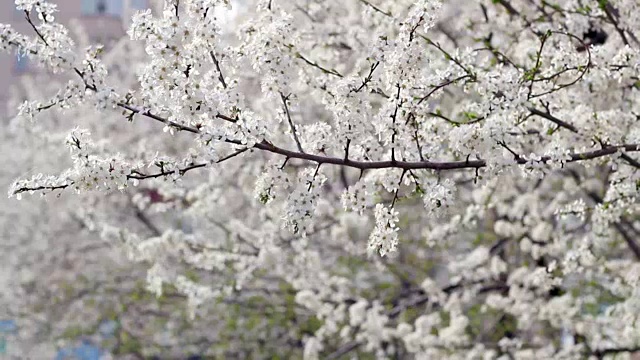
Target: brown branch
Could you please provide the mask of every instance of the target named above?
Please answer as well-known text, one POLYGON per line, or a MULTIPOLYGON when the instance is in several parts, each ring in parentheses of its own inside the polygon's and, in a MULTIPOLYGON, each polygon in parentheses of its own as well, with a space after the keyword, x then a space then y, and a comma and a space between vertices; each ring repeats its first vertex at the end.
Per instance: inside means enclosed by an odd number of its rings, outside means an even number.
MULTIPOLYGON (((389 161, 359 161, 342 158, 310 154, 297 151, 293 151, 278 147, 266 141, 255 144, 253 148, 285 156, 288 159, 298 159, 323 164, 330 164, 354 168, 362 170, 371 169, 397 168, 405 170, 420 169, 443 170, 466 169, 477 169, 488 166, 485 160, 444 161, 400 161, 393 159, 389 161)), ((640 144, 626 144, 622 145, 607 146, 597 150, 569 154, 568 162, 573 162, 594 159, 610 155, 622 150, 629 152, 640 151, 640 144)), ((147 110, 143 110, 124 103, 118 103, 119 106, 136 113, 182 130, 197 134, 202 133, 196 128, 179 124, 154 114, 147 110)), ((162 172, 155 174, 139 174, 128 175, 128 178, 137 179, 142 179, 165 176, 174 172, 162 172)), ((50 189, 52 190, 65 188, 73 184, 66 184, 61 186, 51 187, 23 188, 16 190, 15 194, 22 192, 50 189)), ((206 166, 206 164, 195 164, 180 170, 180 174, 192 169, 206 166)), ((249 149, 245 148, 220 160, 220 162, 229 159, 249 149)), ((241 141, 232 139, 224 139, 225 142, 238 145, 243 145, 241 141)), ((546 163, 552 159, 548 155, 540 158, 537 162, 546 163)), ((528 160, 521 158, 514 161, 518 164, 526 164, 528 160)))
POLYGON ((449 85, 457 82, 464 79, 473 77, 472 76, 467 74, 456 78, 445 81, 442 83, 438 85, 433 85, 431 91, 421 98, 419 100, 417 104, 419 105, 425 100, 429 98, 432 94, 441 89, 449 85))
POLYGON ((134 207, 135 214, 137 219, 151 232, 154 237, 159 237, 162 233, 162 232, 148 217, 144 212, 144 211, 137 206, 137 205, 132 202, 132 206, 134 207))
POLYGON ((496 0, 498 1, 493 1, 495 4, 496 2, 506 9, 509 15, 513 15, 520 16, 520 12, 513 7, 508 1, 504 0, 496 0))
POLYGON ((453 56, 440 45, 439 43, 435 42, 426 36, 422 34, 417 34, 430 45, 434 47, 444 55, 445 59, 452 61, 466 73, 474 82, 476 79, 476 75, 472 71, 462 64, 462 63, 457 57, 453 56))
POLYGON ((619 222, 614 223, 615 228, 621 235, 633 253, 637 260, 640 260, 640 247, 638 244, 621 224, 627 221, 623 219, 619 222))
POLYGON ((167 125, 175 128, 179 130, 187 131, 192 133, 199 134, 200 132, 199 130, 193 127, 188 126, 184 125, 174 122, 162 117, 151 113, 150 110, 146 110, 135 107, 125 103, 119 102, 117 105, 136 114, 142 115, 144 116, 163 123, 167 125))
MULTIPOLYGON (((342 158, 317 155, 288 150, 276 146, 268 142, 264 141, 254 145, 254 148, 282 155, 290 159, 297 159, 309 161, 317 163, 338 165, 355 168, 363 170, 368 169, 397 168, 408 170, 413 169, 450 170, 456 169, 481 168, 487 165, 485 160, 445 161, 440 162, 434 161, 418 161, 414 162, 404 161, 358 161, 342 158)), ((630 152, 640 151, 640 145, 636 144, 623 144, 625 145, 608 146, 601 149, 579 153, 574 153, 569 155, 569 162, 585 160, 589 160, 613 154, 620 150, 624 150, 630 152)), ((140 109, 132 108, 143 115, 153 119, 179 128, 183 130, 198 134, 201 132, 198 129, 173 123, 156 115, 151 114, 147 111, 143 112, 140 109)), ((231 139, 226 139, 225 142, 238 145, 242 145, 242 141, 231 139)), ((552 158, 548 156, 544 156, 538 162, 546 163, 552 158)), ((525 164, 526 160, 522 159, 516 162, 519 164, 525 164)), ((126 106, 131 108, 129 105, 121 104, 126 106)))
POLYGON ((310 65, 318 69, 327 74, 335 76, 342 78, 344 76, 338 72, 334 69, 328 69, 323 67, 317 63, 310 60, 305 57, 299 53, 296 53, 296 57, 297 57, 302 60, 309 65, 310 65))
MULTIPOLYGON (((628 233, 622 224, 630 225, 627 220, 623 217, 621 217, 620 221, 613 223, 614 227, 620 234, 623 238, 627 244, 627 245, 633 253, 637 260, 640 260, 640 247, 637 242, 633 239, 632 235, 628 233)), ((600 196, 593 192, 587 192, 587 194, 594 202, 598 204, 602 204, 603 200, 600 196)))
MULTIPOLYGON (((282 155, 288 159, 292 158, 314 162, 318 164, 332 164, 355 168, 362 170, 369 169, 398 168, 406 170, 419 169, 446 170, 475 168, 481 168, 487 165, 485 160, 446 161, 442 162, 422 161, 411 162, 405 161, 398 161, 394 158, 390 161, 357 161, 346 158, 340 158, 316 155, 293 151, 278 147, 266 141, 254 144, 254 148, 282 155)), ((606 146, 601 149, 579 153, 569 154, 569 162, 593 159, 613 154, 620 150, 631 151, 640 151, 640 144, 624 144, 626 145, 606 146)), ((201 131, 197 128, 180 124, 154 114, 148 110, 144 110, 119 101, 118 106, 133 112, 163 123, 174 128, 200 135, 201 131)), ((306 59, 301 54, 295 54, 309 64, 318 68, 327 73, 341 77, 343 76, 334 70, 328 70, 306 59)), ((218 113, 216 117, 235 123, 236 119, 218 113)), ((225 142, 238 145, 243 145, 241 141, 232 139, 224 139, 225 142)), ((154 175, 136 175, 144 178, 169 175, 162 172, 154 175)), ((86 84, 84 74, 75 67, 75 71, 86 84)), ((537 161, 544 163, 550 161, 551 157, 546 156, 537 161)), ((555 31, 557 33, 581 40, 574 35, 555 31)), ((517 164, 526 164, 526 159, 517 159, 517 164)), ((187 169, 206 166, 206 164, 197 164, 187 169)), ((95 86, 89 87, 92 91, 96 91, 95 86)), ((590 64, 591 58, 589 53, 589 61, 586 67, 590 64)))
MULTIPOLYGON (((417 161, 413 162, 405 161, 357 161, 340 158, 301 153, 280 148, 265 142, 255 144, 255 148, 283 155, 289 158, 294 158, 318 163, 322 163, 338 165, 355 168, 363 170, 370 169, 395 168, 408 170, 415 169, 449 170, 458 169, 481 168, 486 166, 486 161, 482 160, 438 162, 426 161, 417 161)), ((574 162, 584 160, 589 160, 613 154, 622 149, 629 151, 640 151, 640 145, 632 144, 626 145, 612 146, 597 150, 570 154, 568 162, 574 162)), ((544 163, 550 161, 552 157, 544 156, 538 161, 544 163)), ((521 159, 516 163, 524 164, 528 161, 521 159)))
POLYGON ((618 33, 621 37, 624 44, 629 46, 629 42, 627 38, 623 29, 621 28, 614 12, 618 11, 606 0, 600 7, 605 13, 607 18, 614 27, 618 33))
POLYGON ((286 116, 293 136, 294 140, 299 151, 299 152, 304 153, 302 146, 297 134, 296 128, 292 120, 288 105, 287 103, 288 101, 289 96, 284 96, 284 94, 280 93, 281 100, 282 100, 286 116))
POLYGON ((355 93, 360 92, 363 88, 367 86, 368 83, 372 80, 373 74, 377 67, 379 66, 380 62, 378 61, 379 62, 372 63, 368 74, 363 80, 362 84, 356 89, 349 90, 351 91, 349 92, 353 92, 355 93))
POLYGON ((32 188, 24 187, 19 188, 14 191, 12 195, 15 195, 26 192, 45 190, 49 190, 51 191, 64 189, 74 184, 73 183, 73 182, 67 184, 52 186, 40 186, 32 188))
POLYGON ((397 88, 396 101, 394 113, 391 115, 393 132, 391 138, 391 159, 392 163, 396 162, 395 155, 395 138, 397 134, 396 123, 398 112, 400 105, 400 92, 401 88, 399 83, 395 85, 397 86, 397 88))
MULTIPOLYGON (((33 29, 38 36, 44 43, 46 46, 50 46, 49 44, 43 35, 38 29, 36 25, 32 22, 31 17, 29 11, 24 10, 26 20, 33 29)), ((44 18, 44 17, 45 16, 41 17, 44 18)))
POLYGON ((562 89, 566 88, 575 84, 579 81, 584 77, 591 67, 592 63, 592 55, 589 47, 583 39, 573 34, 561 31, 549 31, 548 34, 554 34, 563 35, 568 37, 579 42, 585 49, 587 53, 587 63, 583 66, 579 66, 578 69, 581 69, 580 74, 573 80, 567 83, 558 85, 550 90, 541 93, 535 94, 529 94, 528 99, 536 98, 556 92, 562 89))
POLYGON ((627 154, 623 152, 621 155, 621 158, 627 162, 628 164, 632 166, 640 169, 640 162, 627 154))
POLYGON ((218 78, 222 85, 224 89, 227 89, 227 85, 224 77, 220 67, 220 64, 216 57, 214 52, 212 51, 211 50, 210 54, 217 70, 219 75, 218 78))
POLYGON ((391 13, 383 10, 366 0, 358 0, 362 3, 376 11, 384 15, 389 17, 393 17, 391 13))
POLYGON ((544 118, 563 128, 570 130, 571 132, 578 133, 578 129, 574 126, 562 120, 555 117, 548 112, 544 112, 535 108, 531 107, 528 107, 528 110, 533 114, 544 118))
MULTIPOLYGON (((630 234, 626 230, 623 225, 630 226, 633 230, 633 225, 628 222, 622 215, 619 221, 613 223, 614 227, 620 234, 623 238, 633 253, 637 260, 640 260, 640 247, 630 234)), ((592 201, 597 204, 603 204, 604 199, 594 192, 585 190, 585 192, 592 201)), ((580 177, 578 173, 574 170, 570 170, 569 173, 577 182, 580 182, 580 177)))
MULTIPOLYGON (((532 114, 537 115, 546 119, 554 123, 560 127, 567 129, 574 133, 579 133, 578 128, 562 120, 555 117, 548 112, 544 112, 534 108, 530 107, 528 109, 532 114)), ((621 158, 627 162, 630 165, 637 168, 640 168, 640 162, 623 152, 622 153, 621 158)))
MULTIPOLYGON (((131 173, 133 175, 127 175, 127 179, 133 179, 140 180, 152 178, 162 177, 170 175, 175 174, 175 170, 170 171, 162 171, 158 173, 152 174, 144 174, 136 171, 131 173)), ((202 163, 198 164, 193 164, 184 168, 178 169, 178 174, 182 175, 191 170, 199 168, 206 167, 209 163, 202 163)), ((243 148, 232 153, 222 158, 215 162, 216 164, 221 163, 232 158, 237 156, 250 149, 248 148, 243 148)))
POLYGON ((640 347, 630 347, 624 348, 611 348, 607 349, 597 350, 592 353, 598 358, 602 358, 606 355, 616 354, 623 353, 635 353, 640 352, 640 347))

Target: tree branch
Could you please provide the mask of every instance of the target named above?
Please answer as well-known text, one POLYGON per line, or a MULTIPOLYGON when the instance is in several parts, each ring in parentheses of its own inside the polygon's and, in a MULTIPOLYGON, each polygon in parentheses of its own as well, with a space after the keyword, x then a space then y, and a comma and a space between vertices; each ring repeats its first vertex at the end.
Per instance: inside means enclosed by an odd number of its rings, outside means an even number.
POLYGON ((219 76, 218 78, 222 85, 224 89, 227 89, 227 84, 221 70, 219 61, 217 59, 214 52, 212 50, 210 53, 212 60, 219 74, 219 76))
POLYGON ((282 100, 285 112, 291 131, 297 147, 299 151, 299 152, 304 153, 302 146, 297 134, 296 128, 292 120, 291 116, 287 102, 288 100, 288 96, 284 96, 284 94, 280 93, 281 99, 282 100))
POLYGON ((547 112, 542 111, 532 107, 528 107, 527 109, 533 114, 544 118, 563 128, 570 130, 571 132, 578 133, 578 129, 574 126, 556 117, 547 112))

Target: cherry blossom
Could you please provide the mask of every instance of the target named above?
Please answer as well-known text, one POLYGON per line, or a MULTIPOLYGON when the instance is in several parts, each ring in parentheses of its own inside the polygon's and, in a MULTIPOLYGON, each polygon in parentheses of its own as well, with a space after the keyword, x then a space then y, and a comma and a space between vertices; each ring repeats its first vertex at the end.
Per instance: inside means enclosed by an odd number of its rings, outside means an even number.
MULTIPOLYGON (((150 306, 135 313, 167 320, 166 326, 137 332, 139 356, 153 356, 185 346, 207 355, 230 358, 302 357, 306 358, 597 359, 625 358, 640 350, 638 311, 640 255, 638 213, 640 118, 640 5, 634 0, 598 1, 450 1, 428 0, 291 1, 171 0, 134 15, 126 37, 113 44, 89 44, 55 20, 56 4, 40 0, 15 0, 30 30, 24 33, 0 24, 0 50, 32 58, 47 74, 24 80, 23 95, 16 97, 4 144, 25 148, 24 159, 3 162, 9 197, 6 214, 58 219, 58 231, 72 234, 70 217, 85 230, 81 238, 102 244, 123 272, 128 272, 109 301, 133 294, 150 306), (22 204, 37 204, 27 193, 48 198, 41 215, 22 204)), ((38 265, 32 256, 25 259, 23 279, 8 279, 15 293, 37 297, 28 284, 48 287, 26 272, 43 271, 58 263, 49 258, 38 265)), ((73 283, 81 299, 118 282, 114 274, 98 270, 73 283)), ((37 228, 17 231, 16 239, 28 239, 32 230, 44 248, 56 246, 37 228)), ((67 256, 93 264, 75 243, 67 256)), ((98 322, 105 309, 76 306, 98 322)), ((29 312, 20 307, 23 324, 29 322, 29 312)), ((105 343, 116 357, 123 350, 105 343)), ((121 329, 138 329, 123 321, 121 329)))

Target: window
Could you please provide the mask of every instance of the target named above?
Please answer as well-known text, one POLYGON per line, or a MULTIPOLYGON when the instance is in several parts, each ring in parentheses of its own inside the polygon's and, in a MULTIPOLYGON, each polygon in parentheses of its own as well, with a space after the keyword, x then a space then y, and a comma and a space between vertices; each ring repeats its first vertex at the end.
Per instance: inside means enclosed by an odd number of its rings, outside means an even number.
POLYGON ((123 0, 82 0, 82 15, 104 15, 121 16, 123 12, 123 0))
POLYGON ((27 55, 19 54, 16 57, 15 68, 14 66, 15 72, 20 74, 25 72, 28 68, 28 58, 25 56, 27 55))

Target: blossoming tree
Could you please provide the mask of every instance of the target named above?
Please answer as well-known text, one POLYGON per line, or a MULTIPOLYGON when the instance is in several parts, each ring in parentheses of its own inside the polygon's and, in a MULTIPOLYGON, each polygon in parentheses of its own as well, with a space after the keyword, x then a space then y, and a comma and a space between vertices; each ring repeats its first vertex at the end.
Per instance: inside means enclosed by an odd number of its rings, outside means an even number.
POLYGON ((55 22, 55 5, 41 0, 15 0, 33 31, 24 35, 4 24, 0 29, 0 48, 28 56, 56 76, 57 90, 51 97, 31 98, 20 105, 18 119, 29 128, 64 134, 70 163, 45 164, 49 173, 18 179, 9 188, 10 198, 29 194, 84 199, 76 203, 78 220, 109 244, 124 249, 130 260, 147 264, 146 289, 160 297, 168 293, 186 298, 187 317, 204 323, 202 338, 211 353, 233 356, 279 356, 334 359, 354 356, 384 358, 580 359, 625 356, 640 349, 640 228, 638 213, 640 130, 640 3, 634 0, 596 1, 481 0, 477 1, 398 0, 290 1, 170 0, 157 14, 147 11, 136 14, 129 30, 128 50, 115 56, 96 45, 79 51, 67 29, 55 22), (231 21, 219 18, 218 9, 231 5, 244 9, 231 21))

